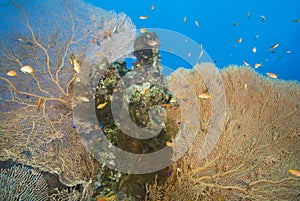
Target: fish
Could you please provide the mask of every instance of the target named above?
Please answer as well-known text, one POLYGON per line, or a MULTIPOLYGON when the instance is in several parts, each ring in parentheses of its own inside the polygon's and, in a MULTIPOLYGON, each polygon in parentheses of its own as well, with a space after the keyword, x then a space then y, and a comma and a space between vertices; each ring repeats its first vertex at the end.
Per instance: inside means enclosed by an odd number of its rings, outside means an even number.
POLYGON ((148 16, 143 15, 139 17, 139 19, 144 20, 148 19, 148 16))
POLYGON ((183 20, 184 23, 186 23, 187 17, 185 16, 183 20))
POLYGON ((247 11, 247 15, 249 21, 250 18, 250 11, 247 11))
POLYGON ((270 51, 276 49, 279 45, 280 44, 276 43, 269 48, 270 51))
POLYGON ((257 52, 257 48, 255 47, 253 47, 252 50, 253 53, 256 53, 257 52))
POLYGON ((203 55, 204 51, 202 50, 199 55, 198 59, 201 59, 203 55))
POLYGON ((264 23, 266 18, 264 18, 266 17, 262 15, 260 16, 262 23, 264 23))
POLYGON ((190 57, 192 54, 190 51, 187 56, 190 57))
POLYGON ((22 72, 26 74, 26 73, 33 74, 34 74, 35 70, 30 66, 28 65, 26 65, 22 67, 21 70, 22 72))
POLYGON ((300 18, 298 19, 291 20, 293 21, 291 22, 298 23, 300 22, 300 18))
POLYGON ((204 99, 206 99, 210 98, 210 94, 207 92, 201 94, 197 97, 204 99))
POLYGON ((28 41, 24 38, 20 37, 19 36, 18 41, 22 42, 26 42, 28 41))
POLYGON ((244 85, 244 89, 246 90, 248 86, 246 82, 244 85))
POLYGON ((258 33, 255 37, 255 42, 259 37, 258 33))
POLYGON ((173 147, 174 145, 172 142, 168 141, 166 141, 166 145, 169 147, 173 147))
POLYGON ((151 10, 154 10, 155 8, 155 6, 153 5, 151 5, 151 10))
POLYGON ((86 97, 82 96, 80 96, 79 99, 80 100, 83 102, 87 102, 86 103, 91 101, 86 97))
POLYGON ((261 63, 257 63, 253 66, 256 68, 260 67, 261 66, 263 65, 261 63))
POLYGON ((196 26, 199 28, 200 26, 201 25, 197 22, 199 21, 195 21, 196 26))
POLYGON ((242 42, 242 38, 240 38, 236 39, 237 44, 238 43, 241 43, 242 42))
POLYGON ((17 75, 16 71, 12 70, 8 71, 6 74, 7 76, 11 76, 12 77, 17 75))
POLYGON ((279 75, 269 72, 265 73, 271 78, 276 79, 278 76, 279 75))
POLYGON ((245 66, 250 66, 250 64, 248 62, 244 61, 243 62, 245 66))
POLYGON ((98 105, 97 108, 98 109, 103 109, 108 103, 109 102, 105 102, 103 103, 98 105))
POLYGON ((42 98, 40 96, 37 101, 37 110, 39 110, 41 106, 42 100, 42 98))
POLYGON ((293 53, 291 52, 293 51, 289 50, 284 51, 288 54, 293 53))
POLYGON ((147 28, 141 28, 140 31, 140 33, 146 33, 147 32, 147 28))
POLYGON ((287 170, 290 171, 288 172, 295 176, 299 176, 298 177, 300 176, 300 171, 292 169, 287 170))
POLYGON ((235 26, 235 27, 239 25, 239 22, 235 22, 234 24, 233 22, 233 26, 235 26))
POLYGON ((77 73, 81 72, 80 71, 80 66, 77 60, 75 59, 77 58, 73 58, 73 68, 76 72, 77 73))

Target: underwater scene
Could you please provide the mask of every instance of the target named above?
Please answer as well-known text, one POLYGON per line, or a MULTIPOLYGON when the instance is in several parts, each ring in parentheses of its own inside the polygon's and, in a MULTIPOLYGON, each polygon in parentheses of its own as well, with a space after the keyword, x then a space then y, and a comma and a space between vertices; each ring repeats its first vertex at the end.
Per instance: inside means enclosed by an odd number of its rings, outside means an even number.
POLYGON ((117 0, 0 0, 0 201, 293 201, 300 200, 300 47, 300 2, 296 0, 285 1, 247 0, 201 0, 197 1, 117 0))

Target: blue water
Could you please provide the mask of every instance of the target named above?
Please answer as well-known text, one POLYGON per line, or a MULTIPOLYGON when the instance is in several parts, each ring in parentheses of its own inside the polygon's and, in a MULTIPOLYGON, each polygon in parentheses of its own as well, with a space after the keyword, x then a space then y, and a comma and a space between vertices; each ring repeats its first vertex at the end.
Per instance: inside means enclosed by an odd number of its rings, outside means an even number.
MULTIPOLYGON (((202 43, 203 47, 219 68, 227 66, 231 64, 242 65, 244 60, 252 66, 257 63, 264 64, 256 70, 263 75, 267 72, 272 72, 278 74, 281 79, 300 81, 299 68, 300 70, 300 24, 292 21, 296 19, 300 19, 300 4, 299 0, 291 0, 287 1, 275 0, 271 1, 263 0, 187 0, 183 1, 135 0, 120 0, 116 1, 108 0, 87 0, 85 1, 107 10, 114 10, 117 12, 125 12, 132 20, 138 29, 144 27, 169 29, 185 35, 198 43, 202 43), (277 42, 279 45, 272 54, 269 48, 277 42), (138 18, 142 15, 150 16, 147 20, 142 20, 138 18), (195 19, 200 23, 200 29, 195 24, 195 19), (235 41, 239 38, 243 39, 240 44, 235 41), (253 47, 257 47, 257 53, 252 52, 253 47), (262 24, 261 14, 266 18, 262 24), (182 22, 186 15, 186 23, 182 22), (248 10, 250 14, 250 18, 247 17, 248 10), (233 26, 234 23, 239 23, 238 26, 233 26), (155 9, 150 9, 153 4, 155 9), (286 51, 291 51, 291 53, 286 53, 286 51), (255 40, 257 34, 259 37, 255 40)), ((164 61, 175 68, 180 65, 171 58, 165 58, 164 61)))

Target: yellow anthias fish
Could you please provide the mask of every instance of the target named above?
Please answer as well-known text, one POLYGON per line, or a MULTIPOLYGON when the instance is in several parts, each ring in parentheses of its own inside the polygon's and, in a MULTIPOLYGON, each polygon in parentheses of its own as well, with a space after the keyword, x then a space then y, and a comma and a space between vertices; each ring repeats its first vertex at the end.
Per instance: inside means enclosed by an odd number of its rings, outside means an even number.
POLYGON ((197 97, 204 99, 206 99, 210 98, 210 94, 207 92, 201 94, 197 97))
POLYGON ((142 20, 148 19, 148 16, 145 16, 143 15, 138 18, 142 20))
POLYGON ((108 103, 109 102, 105 102, 103 103, 98 105, 97 108, 97 109, 101 109, 105 107, 108 103))
POLYGON ((300 175, 300 171, 292 169, 287 170, 292 174, 292 175, 297 176, 299 177, 300 175))
POLYGON ((33 68, 31 66, 27 65, 25 67, 24 65, 21 69, 22 72, 26 74, 26 73, 33 74, 35 72, 33 68))
POLYGON ((273 73, 267 72, 266 74, 271 78, 272 78, 276 79, 278 76, 278 75, 273 73))
POLYGON ((7 72, 7 76, 16 76, 17 75, 16 71, 12 70, 11 70, 7 72))

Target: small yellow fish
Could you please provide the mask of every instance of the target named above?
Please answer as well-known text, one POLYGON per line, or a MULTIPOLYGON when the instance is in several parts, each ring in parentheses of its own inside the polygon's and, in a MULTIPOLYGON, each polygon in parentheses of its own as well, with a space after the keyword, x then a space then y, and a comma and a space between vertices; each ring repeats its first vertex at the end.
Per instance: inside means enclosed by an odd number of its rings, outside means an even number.
POLYGON ((245 66, 250 66, 250 64, 248 62, 244 61, 243 62, 245 66))
POLYGON ((17 75, 16 71, 12 70, 11 70, 7 72, 7 76, 16 76, 17 75))
POLYGON ((24 65, 21 69, 22 72, 26 74, 26 73, 33 74, 35 72, 33 68, 31 66, 27 65, 25 67, 24 65))
POLYGON ((143 15, 139 17, 139 19, 144 20, 148 19, 148 16, 143 15))
POLYGON ((253 66, 256 68, 260 67, 261 66, 263 65, 261 63, 257 63, 253 66))
POLYGON ((271 78, 272 78, 276 79, 278 76, 278 75, 273 73, 267 72, 266 74, 271 78))
POLYGON ((242 38, 240 38, 236 39, 237 44, 238 43, 241 43, 242 42, 242 38))
POLYGON ((19 36, 18 41, 24 42, 28 42, 27 41, 25 38, 20 37, 19 36))
POLYGON ((37 101, 37 110, 39 110, 42 102, 42 98, 40 96, 37 101))
POLYGON ((196 26, 199 28, 200 26, 201 25, 197 22, 199 21, 195 21, 196 26))
POLYGON ((277 42, 276 44, 272 45, 269 49, 269 50, 273 50, 277 48, 279 45, 277 42))
POLYGON ((166 145, 169 147, 173 147, 174 145, 172 142, 168 141, 166 141, 166 145))
POLYGON ((211 97, 210 96, 208 92, 207 92, 200 94, 198 97, 203 99, 207 99, 211 97))
POLYGON ((73 68, 76 72, 77 73, 81 72, 80 71, 80 66, 77 60, 74 58, 73 61, 73 68))
POLYGON ((79 100, 81 100, 83 102, 90 102, 90 101, 87 97, 81 96, 80 95, 79 100))
POLYGON ((105 102, 103 103, 98 105, 97 108, 98 109, 103 109, 108 103, 109 102, 105 102))
POLYGON ((300 175, 300 171, 292 169, 287 170, 292 174, 292 175, 297 176, 299 177, 300 175))
POLYGON ((262 15, 260 16, 262 23, 264 23, 266 18, 264 18, 266 17, 262 15))
POLYGON ((147 28, 141 28, 140 31, 142 33, 146 33, 147 32, 147 28))
POLYGON ((186 23, 187 17, 185 16, 183 20, 184 23, 186 23))
POLYGON ((256 53, 257 52, 257 48, 255 47, 253 47, 252 50, 253 53, 256 53))

